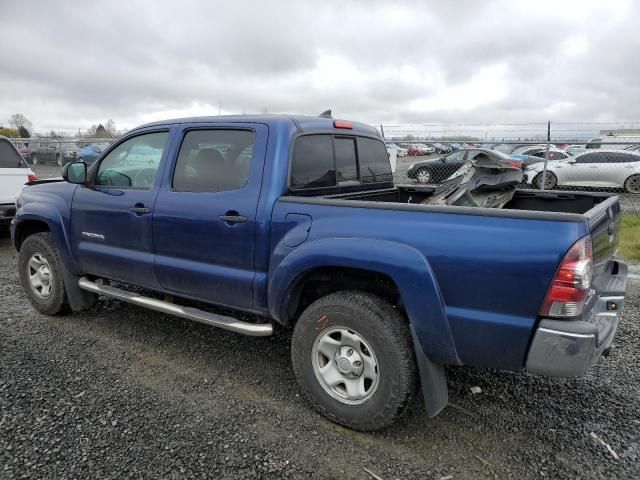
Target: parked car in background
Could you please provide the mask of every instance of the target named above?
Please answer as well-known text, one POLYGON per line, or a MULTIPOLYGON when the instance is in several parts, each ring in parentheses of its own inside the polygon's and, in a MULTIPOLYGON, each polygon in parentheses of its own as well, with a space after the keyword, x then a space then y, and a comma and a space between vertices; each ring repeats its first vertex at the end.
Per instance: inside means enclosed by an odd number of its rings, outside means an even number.
POLYGON ((439 158, 424 160, 410 165, 407 176, 423 184, 435 184, 440 183, 448 178, 455 173, 458 169, 471 160, 480 153, 485 153, 491 156, 495 156, 502 160, 514 160, 511 156, 488 149, 470 149, 456 151, 439 158))
POLYGON ((0 229, 4 229, 8 227, 15 214, 16 210, 15 205, 16 198, 26 182, 38 180, 37 178, 15 146, 8 138, 0 135, 0 229))
POLYGON ((432 145, 433 149, 434 147, 435 153, 442 154, 450 153, 452 150, 447 146, 443 144, 439 143, 433 143, 432 145))
POLYGON ((403 157, 407 156, 408 153, 407 148, 402 147, 397 144, 393 143, 389 143, 388 145, 387 143, 387 149, 395 149, 397 157, 403 157))
POLYGON ((435 151, 433 147, 423 144, 411 144, 407 151, 409 156, 423 156, 433 154, 435 151))
POLYGON ((77 159, 89 165, 91 165, 110 144, 105 142, 106 143, 101 143, 91 144, 84 146, 77 154, 77 159))
MULTIPOLYGON (((548 163, 545 187, 551 189, 562 186, 605 187, 623 188, 629 193, 640 194, 640 154, 621 150, 599 150, 597 151, 589 151, 567 159, 548 163)), ((541 188, 543 175, 544 163, 538 163, 528 167, 525 173, 526 182, 537 188, 541 188)))
POLYGON ((563 149, 568 155, 573 156, 577 155, 586 151, 585 145, 570 145, 563 149))
MULTIPOLYGON (((528 166, 537 163, 544 162, 547 154, 546 147, 532 147, 534 148, 527 149, 518 154, 514 153, 510 154, 514 157, 519 158, 528 166)), ((548 157, 549 161, 559 160, 571 157, 565 151, 555 148, 550 148, 548 152, 548 157)))
POLYGON ((24 142, 12 141, 11 142, 16 148, 20 154, 24 159, 28 159, 29 155, 28 143, 24 142))
POLYGON ((62 166, 65 164, 76 160, 77 156, 78 148, 74 142, 57 140, 37 139, 32 139, 29 144, 29 155, 32 164, 55 162, 57 165, 62 166))
POLYGON ((452 143, 448 145, 450 151, 456 151, 461 149, 462 148, 460 144, 456 143, 452 143))

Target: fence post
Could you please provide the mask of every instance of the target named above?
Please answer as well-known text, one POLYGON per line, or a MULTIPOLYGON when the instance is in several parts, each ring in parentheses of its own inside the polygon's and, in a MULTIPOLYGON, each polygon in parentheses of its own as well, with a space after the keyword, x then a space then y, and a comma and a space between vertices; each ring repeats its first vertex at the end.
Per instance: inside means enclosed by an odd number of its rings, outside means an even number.
POLYGON ((549 153, 550 145, 550 121, 548 121, 547 130, 547 141, 545 154, 544 161, 544 165, 541 186, 541 190, 545 191, 546 183, 546 178, 548 162, 549 153))

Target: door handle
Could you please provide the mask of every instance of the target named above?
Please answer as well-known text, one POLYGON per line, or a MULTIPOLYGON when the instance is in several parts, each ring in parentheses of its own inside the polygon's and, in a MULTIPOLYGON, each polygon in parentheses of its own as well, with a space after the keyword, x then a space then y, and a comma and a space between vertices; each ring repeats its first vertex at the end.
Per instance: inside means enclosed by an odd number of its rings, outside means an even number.
POLYGON ((228 224, 244 223, 248 220, 247 217, 241 215, 240 216, 238 212, 233 211, 229 211, 219 217, 221 220, 228 224))
POLYGON ((130 208, 130 212, 131 211, 137 214, 145 214, 150 212, 151 210, 150 208, 144 207, 145 206, 141 204, 137 204, 130 208))

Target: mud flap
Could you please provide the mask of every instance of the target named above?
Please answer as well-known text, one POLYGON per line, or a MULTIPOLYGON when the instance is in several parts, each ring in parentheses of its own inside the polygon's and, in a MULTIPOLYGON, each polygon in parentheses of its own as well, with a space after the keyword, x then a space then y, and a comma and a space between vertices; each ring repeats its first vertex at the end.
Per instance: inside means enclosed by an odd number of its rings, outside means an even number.
POLYGON ((98 298, 96 294, 82 290, 78 285, 78 281, 80 277, 72 274, 65 266, 63 262, 59 262, 61 270, 68 302, 72 311, 79 311, 87 309, 93 306, 97 302, 98 298))
POLYGON ((443 366, 432 362, 424 353, 416 335, 413 326, 410 324, 410 329, 419 370, 421 387, 424 399, 426 412, 432 418, 438 415, 448 404, 448 390, 445 371, 443 366))

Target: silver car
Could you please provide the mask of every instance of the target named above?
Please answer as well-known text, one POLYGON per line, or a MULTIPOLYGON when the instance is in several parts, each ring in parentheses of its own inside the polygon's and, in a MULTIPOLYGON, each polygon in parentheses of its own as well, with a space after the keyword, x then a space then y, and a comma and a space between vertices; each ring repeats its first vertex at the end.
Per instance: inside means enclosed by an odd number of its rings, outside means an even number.
MULTIPOLYGON (((562 160, 557 160, 548 163, 545 188, 552 189, 561 186, 610 187, 623 188, 629 193, 640 194, 640 153, 617 150, 599 150, 585 152, 574 157, 562 160)), ((527 183, 531 184, 536 188, 541 188, 544 163, 537 163, 528 167, 525 173, 527 183)))

